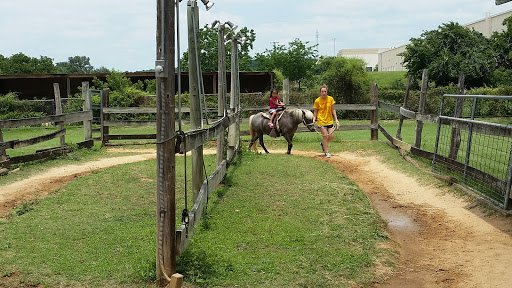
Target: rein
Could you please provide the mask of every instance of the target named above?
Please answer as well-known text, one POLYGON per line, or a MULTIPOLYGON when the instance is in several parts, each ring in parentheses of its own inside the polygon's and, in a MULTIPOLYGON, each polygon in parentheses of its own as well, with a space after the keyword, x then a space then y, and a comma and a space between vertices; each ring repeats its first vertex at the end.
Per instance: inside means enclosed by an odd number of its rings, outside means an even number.
POLYGON ((313 123, 311 123, 307 124, 306 121, 305 117, 305 113, 306 112, 302 111, 302 122, 306 127, 310 128, 310 126, 314 126, 314 129, 316 133, 323 136, 324 137, 326 137, 334 133, 334 131, 338 130, 339 127, 338 126, 334 127, 334 129, 329 133, 325 135, 324 135, 320 132, 318 127, 317 122, 313 123))

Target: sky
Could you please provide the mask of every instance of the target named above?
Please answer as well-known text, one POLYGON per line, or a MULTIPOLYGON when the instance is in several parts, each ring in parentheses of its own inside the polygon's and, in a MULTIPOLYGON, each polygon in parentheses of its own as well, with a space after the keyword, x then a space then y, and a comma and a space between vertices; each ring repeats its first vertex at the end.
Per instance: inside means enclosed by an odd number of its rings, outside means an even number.
MULTIPOLYGON (((425 31, 433 30, 443 23, 454 22, 464 25, 485 18, 487 13, 495 15, 512 9, 512 2, 496 6, 494 0, 325 0, 321 1, 287 0, 212 0, 214 6, 207 12, 201 1, 197 1, 201 27, 216 20, 223 22, 231 21, 240 28, 246 27, 255 31, 256 35, 252 55, 271 49, 274 43, 286 46, 296 38, 310 46, 318 44, 319 55, 334 56, 340 49, 359 48, 389 48, 407 44, 410 38, 417 38, 425 31)), ((28 56, 37 58, 44 56, 53 59, 54 63, 67 62, 70 56, 87 56, 95 68, 104 67, 124 72, 135 72, 154 68, 156 57, 156 2, 161 0, 19 0, 12 1, 0 0, 0 56, 9 57, 20 52, 28 56)), ((182 52, 187 50, 187 0, 180 2, 179 24, 180 38, 178 42, 182 52)))

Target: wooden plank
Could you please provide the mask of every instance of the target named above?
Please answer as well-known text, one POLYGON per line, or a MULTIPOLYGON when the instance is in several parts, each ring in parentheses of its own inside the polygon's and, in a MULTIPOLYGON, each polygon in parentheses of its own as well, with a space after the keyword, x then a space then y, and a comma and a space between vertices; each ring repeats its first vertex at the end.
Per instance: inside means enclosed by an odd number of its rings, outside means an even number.
POLYGON ((416 118, 414 118, 418 121, 427 122, 437 123, 439 117, 437 116, 439 115, 425 114, 416 114, 416 118))
POLYGON ((76 143, 79 149, 80 148, 90 148, 94 146, 94 140, 92 139, 88 139, 90 140, 86 140, 81 142, 76 143))
MULTIPOLYGON (((114 114, 156 114, 156 107, 108 107, 103 109, 104 114, 105 113, 114 114)), ((190 107, 181 107, 181 112, 184 113, 190 113, 190 107)), ((207 108, 208 113, 209 112, 217 112, 217 108, 211 107, 213 108, 207 108)), ((257 108, 261 110, 268 110, 268 107, 255 107, 253 108, 257 108)), ((180 109, 176 108, 175 107, 175 112, 178 113, 180 109)))
POLYGON ((69 151, 69 147, 55 147, 57 148, 53 148, 42 151, 39 151, 33 154, 26 155, 14 157, 9 158, 9 164, 15 164, 33 161, 42 159, 47 158, 52 156, 56 156, 65 154, 69 151))
POLYGON ((227 116, 216 122, 212 124, 212 126, 208 128, 199 130, 189 131, 185 133, 185 137, 186 147, 184 147, 183 141, 180 146, 179 153, 182 153, 190 151, 202 145, 206 142, 214 138, 218 134, 219 130, 222 130, 235 123, 239 116, 239 113, 232 114, 234 115, 227 116))
POLYGON ((380 109, 384 109, 384 110, 398 114, 400 114, 400 111, 401 107, 397 105, 395 105, 388 103, 380 101, 378 101, 378 106, 380 109))
POLYGON ((78 112, 67 113, 60 115, 56 115, 37 117, 18 119, 0 120, 0 129, 5 128, 13 128, 27 126, 40 125, 44 123, 57 122, 62 122, 66 125, 87 120, 92 120, 92 111, 82 111, 78 112))
POLYGON ((156 107, 104 107, 103 109, 103 113, 116 114, 156 114, 156 111, 157 113, 156 107))
POLYGON ((103 122, 103 126, 152 126, 156 126, 157 122, 152 120, 107 120, 103 122))
POLYGON ((6 160, 0 161, 0 168, 5 168, 9 169, 11 165, 10 159, 8 159, 6 160))
POLYGON ((13 149, 21 148, 23 147, 27 147, 33 145, 53 139, 59 137, 63 137, 61 136, 66 135, 66 129, 60 129, 60 130, 44 135, 24 140, 18 140, 13 143, 12 148, 13 149))
POLYGON ((384 127, 379 124, 378 127, 378 128, 385 137, 392 143, 394 138, 386 131, 384 127))
POLYGON ((400 107, 400 115, 401 115, 407 118, 412 119, 416 119, 416 112, 409 110, 406 109, 402 107, 400 107))
POLYGON ((414 147, 411 146, 410 151, 412 154, 429 160, 433 160, 434 153, 414 147))
POLYGON ((208 196, 220 183, 225 175, 227 167, 227 162, 225 159, 217 168, 208 179, 204 181, 200 190, 196 201, 194 205, 189 214, 189 222, 187 226, 184 224, 179 227, 176 232, 176 252, 178 256, 182 255, 182 254, 188 245, 190 240, 192 236, 195 231, 195 226, 198 224, 203 212, 205 204, 208 198, 208 196))
POLYGON ((142 139, 156 139, 156 134, 128 134, 124 135, 106 135, 105 138, 107 140, 125 140, 142 139))

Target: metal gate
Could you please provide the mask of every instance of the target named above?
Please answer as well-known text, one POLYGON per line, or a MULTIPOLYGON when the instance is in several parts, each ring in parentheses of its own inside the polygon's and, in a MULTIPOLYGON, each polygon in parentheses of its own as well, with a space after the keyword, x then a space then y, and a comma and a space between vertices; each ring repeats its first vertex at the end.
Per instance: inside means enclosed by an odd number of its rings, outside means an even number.
POLYGON ((502 208, 509 210, 511 181, 512 177, 511 171, 512 137, 512 126, 474 120, 477 103, 483 99, 506 100, 512 100, 512 96, 461 95, 445 94, 442 98, 440 108, 434 155, 432 163, 433 171, 456 178, 462 184, 502 208), (442 116, 446 98, 473 99, 470 119, 442 116))

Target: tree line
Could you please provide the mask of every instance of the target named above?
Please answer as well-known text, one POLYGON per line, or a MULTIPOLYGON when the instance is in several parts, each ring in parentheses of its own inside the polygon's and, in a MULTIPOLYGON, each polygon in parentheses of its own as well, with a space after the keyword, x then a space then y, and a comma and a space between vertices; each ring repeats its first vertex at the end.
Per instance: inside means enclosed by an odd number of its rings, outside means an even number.
MULTIPOLYGON (((404 66, 408 69, 407 74, 412 76, 419 82, 423 69, 429 69, 430 87, 447 87, 457 82, 460 71, 466 75, 466 88, 483 87, 489 88, 502 87, 511 87, 510 80, 512 76, 512 16, 503 21, 505 29, 499 32, 494 32, 490 38, 486 38, 480 33, 456 23, 451 22, 440 25, 437 29, 423 32, 418 38, 412 38, 402 54, 404 66)), ((245 27, 236 32, 245 38, 239 49, 239 71, 274 71, 277 76, 274 87, 281 88, 283 78, 288 78, 292 83, 292 92, 297 92, 302 99, 290 99, 295 102, 310 103, 318 94, 318 88, 323 84, 328 84, 330 93, 338 103, 368 103, 370 85, 374 72, 366 72, 366 64, 362 59, 338 57, 323 57, 318 55, 317 46, 296 39, 285 45, 274 45, 263 52, 250 56, 256 36, 254 30, 245 27)), ((0 74, 35 73, 82 73, 113 72, 103 67, 96 69, 91 65, 88 57, 84 56, 69 57, 68 62, 53 63, 49 57, 32 58, 19 53, 7 58, 0 54, 0 74)), ((218 31, 206 25, 198 31, 201 45, 200 60, 202 71, 218 71, 218 31)), ((226 43, 226 69, 230 71, 231 59, 231 42, 226 43)), ((188 71, 188 51, 179 57, 182 71, 188 71)), ((392 87, 395 91, 405 89, 405 80, 392 87)), ((226 34, 228 39, 235 33, 226 26, 226 34)), ((387 94, 399 95, 393 91, 387 94)))
POLYGON ((85 56, 78 56, 68 57, 68 62, 61 62, 53 63, 53 59, 46 56, 41 56, 38 58, 28 56, 20 52, 9 57, 6 57, 0 54, 0 74, 51 74, 55 73, 68 74, 78 74, 101 73, 109 73, 112 71, 104 67, 94 68, 90 63, 90 58, 85 56))

